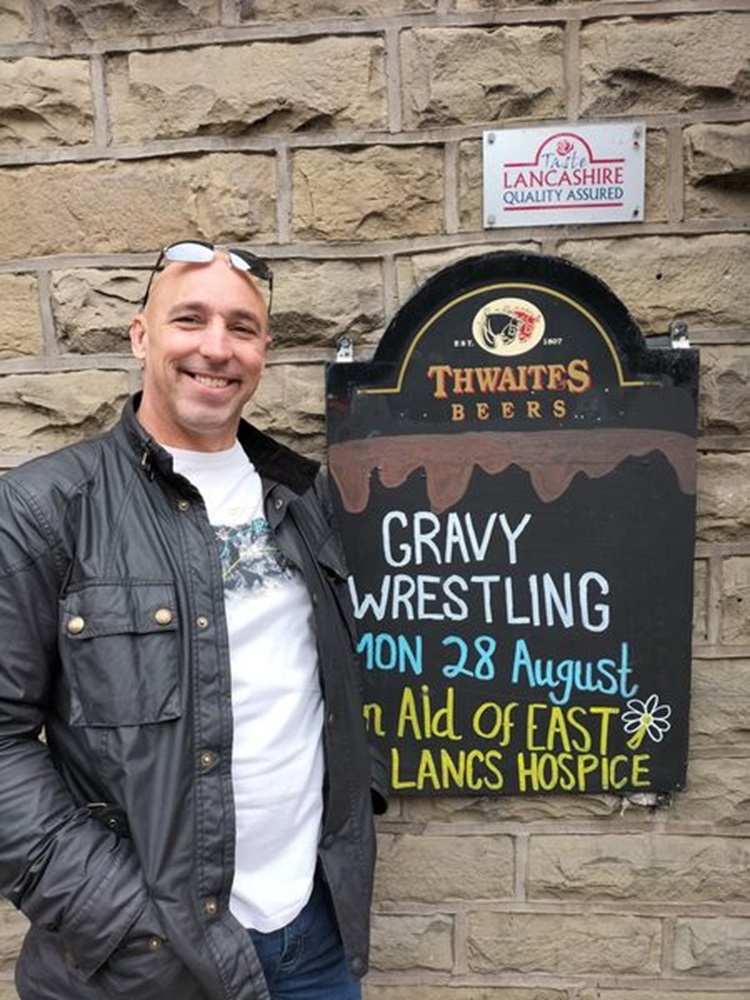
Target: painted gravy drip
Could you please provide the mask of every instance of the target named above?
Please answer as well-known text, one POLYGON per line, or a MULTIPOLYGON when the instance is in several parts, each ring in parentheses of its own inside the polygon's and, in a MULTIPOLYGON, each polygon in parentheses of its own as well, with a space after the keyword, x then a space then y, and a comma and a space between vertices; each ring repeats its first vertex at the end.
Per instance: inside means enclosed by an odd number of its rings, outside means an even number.
POLYGON ((345 509, 351 513, 361 513, 369 502, 371 474, 377 470, 382 484, 387 488, 399 487, 413 472, 421 468, 426 476, 428 497, 433 510, 439 513, 461 500, 465 493, 475 466, 490 475, 497 475, 514 464, 528 473, 537 496, 546 504, 562 496, 579 471, 591 479, 604 477, 626 459, 660 451, 672 466, 683 494, 694 494, 696 489, 694 456, 695 442, 691 436, 673 431, 646 429, 588 429, 584 430, 560 430, 545 432, 470 432, 459 434, 385 436, 330 445, 329 468, 339 490, 345 509), (564 465, 559 459, 565 454, 564 465))

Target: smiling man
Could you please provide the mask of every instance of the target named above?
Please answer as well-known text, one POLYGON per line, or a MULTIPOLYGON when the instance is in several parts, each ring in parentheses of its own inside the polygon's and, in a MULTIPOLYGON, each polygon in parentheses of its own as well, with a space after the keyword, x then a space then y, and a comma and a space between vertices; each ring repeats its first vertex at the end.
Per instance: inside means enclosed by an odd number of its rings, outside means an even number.
POLYGON ((187 240, 162 250, 130 330, 133 353, 143 363, 143 385, 112 432, 18 467, 0 480, 0 604, 9 620, 34 624, 9 634, 0 653, 0 889, 32 922, 15 974, 20 1000, 82 1000, 120 996, 142 1000, 357 1000, 366 967, 374 849, 372 811, 384 805, 365 741, 343 556, 318 466, 263 435, 240 417, 261 379, 268 348, 272 271, 248 251, 187 240))
POLYGON ((220 255, 205 265, 177 260, 163 271, 152 284, 146 303, 131 325, 131 339, 134 355, 144 362, 143 398, 137 415, 140 422, 161 444, 201 451, 220 451, 233 446, 242 410, 258 386, 270 342, 268 315, 260 280, 232 266, 228 258, 220 255))

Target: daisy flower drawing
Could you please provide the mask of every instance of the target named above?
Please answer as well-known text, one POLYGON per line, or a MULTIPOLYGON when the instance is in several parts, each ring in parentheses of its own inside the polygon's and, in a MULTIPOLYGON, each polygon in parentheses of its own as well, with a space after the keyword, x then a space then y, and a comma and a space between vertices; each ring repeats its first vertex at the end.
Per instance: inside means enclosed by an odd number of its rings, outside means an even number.
POLYGON ((660 742, 671 727, 669 720, 672 712, 671 706, 659 703, 658 695, 652 694, 644 701, 637 699, 630 699, 626 704, 627 711, 622 714, 623 727, 626 733, 632 734, 626 745, 634 751, 640 746, 646 734, 655 742, 660 742))

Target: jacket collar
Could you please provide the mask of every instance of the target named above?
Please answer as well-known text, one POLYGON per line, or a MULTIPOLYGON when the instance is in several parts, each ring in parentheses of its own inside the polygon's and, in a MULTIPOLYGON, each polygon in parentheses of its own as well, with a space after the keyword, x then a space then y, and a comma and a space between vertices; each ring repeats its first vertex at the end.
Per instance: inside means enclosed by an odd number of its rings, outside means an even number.
MULTIPOLYGON (((319 463, 305 457, 286 447, 260 431, 245 420, 241 420, 238 432, 238 440, 260 475, 265 479, 284 484, 298 494, 305 492, 312 484, 320 468, 319 463)), ((125 404, 120 425, 145 474, 151 479, 158 473, 165 475, 173 475, 172 456, 149 435, 138 421, 136 414, 142 394, 138 391, 125 404)))

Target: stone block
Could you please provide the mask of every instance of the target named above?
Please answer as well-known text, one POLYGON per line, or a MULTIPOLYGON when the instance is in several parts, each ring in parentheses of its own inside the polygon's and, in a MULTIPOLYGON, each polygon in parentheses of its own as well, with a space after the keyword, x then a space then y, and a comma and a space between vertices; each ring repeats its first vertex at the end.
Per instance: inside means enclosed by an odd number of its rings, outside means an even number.
POLYGON ((471 971, 498 974, 505 972, 520 974, 548 973, 557 977, 586 974, 606 974, 610 976, 631 974, 654 975, 659 972, 662 941, 660 920, 637 916, 625 916, 602 914, 491 913, 474 912, 469 915, 467 942, 468 967, 471 971))
POLYGON ((700 400, 699 412, 702 431, 721 434, 733 433, 738 434, 750 431, 750 347, 742 345, 701 346, 700 357, 701 361, 700 400))
MULTIPOLYGON (((396 260, 396 268, 398 296, 402 304, 412 295, 429 279, 444 269, 462 260, 492 252, 496 247, 478 245, 428 253, 398 256, 396 260)), ((533 251, 538 248, 536 244, 517 244, 509 243, 503 245, 503 250, 533 251)))
POLYGON ((18 42, 30 41, 33 36, 33 25, 32 0, 3 0, 0 10, 0 37, 6 45, 18 42))
POLYGON ((664 814, 668 823, 703 823, 730 827, 750 822, 750 788, 748 784, 748 759, 744 757, 726 757, 694 758, 689 761, 687 789, 675 795, 670 810, 664 814))
POLYGON ((128 393, 128 377, 122 372, 88 370, 88 371, 45 374, 8 375, 0 377, 0 409, 4 417, 0 428, 0 452, 27 454, 46 452, 100 432, 116 422, 128 393))
POLYGON ((459 226, 460 232, 483 231, 485 222, 483 183, 483 148, 481 139, 464 141, 459 144, 457 171, 457 191, 459 226))
POLYGON ((83 269, 52 272, 52 307, 59 347, 62 352, 80 354, 115 353, 130 354, 129 325, 138 308, 148 280, 146 271, 83 269))
POLYGON ((737 42, 750 36, 750 13, 697 13, 690 16, 627 18, 593 21, 581 30, 581 111, 584 116, 619 115, 633 116, 660 113, 681 113, 707 109, 725 110, 742 107, 750 96, 750 48, 737 42))
POLYGON ((528 897, 532 899, 598 900, 674 902, 690 903, 741 900, 746 897, 746 871, 750 858, 750 844, 740 839, 703 836, 655 835, 634 838, 631 834, 531 836, 527 882, 528 897))
POLYGON ((750 977, 750 918, 723 916, 719 918, 694 918, 677 920, 675 929, 674 952, 674 963, 676 971, 707 978, 721 978, 722 982, 731 987, 731 978, 750 977))
POLYGON ((403 238, 440 233, 443 226, 443 167, 442 150, 433 146, 415 147, 375 147, 351 151, 325 149, 297 151, 293 159, 293 226, 295 239, 330 240, 369 240, 403 238))
POLYGON ((667 198, 667 174, 668 170, 667 155, 667 141, 665 131, 648 129, 646 139, 645 186, 645 222, 664 222, 668 219, 667 198))
MULTIPOLYGON (((519 7, 529 8, 536 7, 547 9, 556 7, 565 8, 569 6, 569 0, 530 0, 493 0, 453 0, 455 12, 466 13, 488 11, 494 13, 500 10, 512 10, 519 7)), ((600 0, 581 0, 582 4, 596 4, 600 0)))
MULTIPOLYGON (((702 123, 687 128, 685 132, 685 178, 686 182, 685 201, 688 218, 705 217, 725 217, 733 220, 750 218, 750 122, 738 124, 716 123, 702 123)), ((750 27, 747 40, 750 45, 750 27)))
POLYGON ((726 990, 721 982, 717 982, 716 990, 710 988, 691 990, 687 993, 680 987, 671 990, 668 985, 662 988, 652 986, 640 987, 636 991, 616 988, 611 989, 599 986, 593 987, 586 987, 576 994, 574 1000, 747 1000, 747 991, 726 990))
POLYGON ((338 128, 384 129, 387 125, 383 42, 376 36, 328 36, 305 42, 256 44, 154 52, 135 52, 111 60, 108 78, 111 122, 115 141, 125 143, 203 135, 240 136, 271 131, 275 133, 338 128), (202 70, 196 75, 197 60, 202 70))
POLYGON ((698 456, 698 482, 697 537, 703 541, 733 541, 747 539, 750 535, 750 494, 745 485, 750 481, 750 453, 724 453, 716 452, 698 456))
POLYGON ((325 393, 323 365, 319 363, 307 364, 279 364, 275 363, 267 366, 256 394, 246 408, 246 416, 251 422, 283 443, 317 460, 321 460, 325 445, 325 393))
POLYGON ((338 338, 345 335, 353 339, 356 346, 376 343, 382 334, 385 322, 383 296, 383 278, 380 264, 372 261, 322 260, 287 260, 273 264, 274 276, 274 297, 271 320, 273 340, 276 346, 324 346, 333 349, 338 338))
POLYGON ((132 251, 152 251, 155 258, 158 248, 187 235, 223 242, 255 240, 272 241, 275 237, 275 186, 273 157, 261 154, 226 153, 135 161, 49 164, 0 170, 0 202, 4 207, 0 239, 0 256, 11 259, 60 253, 109 253, 132 251))
POLYGON ((61 45, 89 40, 120 39, 124 36, 166 34, 217 27, 220 22, 221 0, 110 0, 99 0, 95 3, 82 3, 77 0, 42 0, 41 5, 44 9, 48 36, 56 44, 61 45))
MULTIPOLYGON (((579 1000, 578 992, 573 993, 567 989, 557 989, 550 987, 522 987, 482 985, 478 984, 467 987, 411 984, 407 986, 388 986, 371 984, 364 980, 364 1000, 579 1000)), ((651 1000, 651 997, 635 997, 631 994, 624 1000, 651 1000)), ((717 996, 713 1000, 726 1000, 717 996)), ((740 1000, 731 996, 727 1000, 740 1000)), ((673 997, 668 1000, 685 1000, 673 997)), ((741 1000, 748 1000, 745 996, 741 1000)))
POLYGON ((424 824, 431 822, 443 824, 480 824, 490 822, 529 822, 543 820, 557 821, 589 819, 619 815, 621 800, 615 796, 588 794, 584 795, 535 795, 513 796, 451 797, 445 796, 401 799, 405 817, 408 822, 424 824))
MULTIPOLYGON (((12 969, 29 925, 27 918, 4 900, 0 902, 0 974, 10 973, 12 969)), ((3 984, 0 981, 0 998, 3 984)))
POLYGON ((733 659, 726 660, 696 661, 693 666, 691 698, 691 746, 696 749, 712 749, 718 746, 750 746, 750 664, 747 660, 733 659))
POLYGON ((563 30, 557 25, 508 25, 490 28, 414 28, 401 34, 404 128, 412 129, 461 124, 505 122, 513 118, 540 119, 563 116, 565 109, 565 85, 563 55, 563 30))
POLYGON ((679 236, 565 241, 559 247, 559 254, 580 265, 603 280, 624 303, 645 332, 665 333, 674 318, 684 319, 689 325, 714 331, 722 326, 744 327, 750 312, 750 235, 742 233, 723 233, 686 237, 679 236))
POLYGON ((704 645, 708 640, 708 626, 709 574, 708 561, 700 559, 695 561, 694 570, 694 592, 693 615, 693 642, 704 645))
POLYGON ((453 920, 449 915, 437 914, 424 916, 416 915, 401 915, 395 916, 374 914, 372 920, 372 941, 371 968, 383 970, 419 969, 440 970, 451 970, 453 963, 453 920))
POLYGON ((747 610, 750 605, 750 556, 725 557, 722 564, 721 613, 722 614, 721 641, 728 645, 750 645, 750 615, 747 610))
POLYGON ((90 83, 88 61, 81 59, 50 59, 27 57, 13 61, 7 60, 0 61, 0 149, 57 147, 86 143, 93 140, 93 103, 90 83))
POLYGON ((240 22, 246 24, 259 22, 292 21, 302 20, 311 21, 327 18, 387 17, 401 14, 429 12, 436 9, 438 0, 378 0, 377 7, 366 0, 285 0, 284 4, 275 0, 239 0, 238 11, 240 22))
POLYGON ((0 355, 1 360, 23 356, 36 355, 42 353, 43 337, 36 280, 32 276, 24 274, 1 274, 0 279, 0 355))
POLYGON ((449 900, 476 900, 509 898, 513 892, 514 863, 512 839, 505 836, 442 836, 405 834, 401 835, 381 835, 379 839, 379 856, 376 874, 376 897, 380 902, 409 901, 424 903, 443 903, 449 900))
POLYGON ((0 980, 0 1000, 18 1000, 18 996, 12 983, 12 981, 6 981, 0 980))

